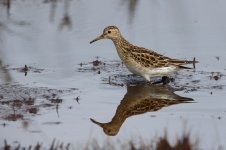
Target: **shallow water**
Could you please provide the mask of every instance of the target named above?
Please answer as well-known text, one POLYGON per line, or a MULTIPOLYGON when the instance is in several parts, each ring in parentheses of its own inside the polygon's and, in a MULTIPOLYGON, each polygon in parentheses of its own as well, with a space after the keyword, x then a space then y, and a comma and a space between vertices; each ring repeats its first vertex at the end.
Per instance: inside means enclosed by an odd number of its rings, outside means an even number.
MULTIPOLYGON (((193 99, 191 102, 172 105, 154 110, 148 109, 149 112, 129 117, 124 121, 119 131, 115 136, 111 136, 109 140, 126 140, 137 137, 153 139, 157 136, 162 136, 166 130, 171 143, 175 142, 175 137, 182 135, 185 128, 190 129, 192 140, 198 138, 200 147, 214 149, 221 147, 226 148, 226 127, 226 103, 225 99, 226 73, 226 41, 225 2, 208 0, 172 1, 161 0, 157 1, 138 1, 134 0, 128 1, 106 1, 102 0, 94 1, 86 1, 66 0, 57 2, 28 0, 22 1, 16 0, 12 2, 9 10, 0 2, 0 111, 0 145, 2 145, 5 139, 10 143, 18 142, 24 145, 40 142, 47 145, 55 138, 60 141, 73 143, 71 145, 84 144, 94 138, 103 141, 107 136, 100 127, 91 122, 90 117, 99 122, 110 122, 121 102, 128 94, 129 85, 134 84, 150 98, 153 87, 146 87, 142 78, 132 76, 121 63, 111 41, 107 40, 99 41, 90 46, 89 42, 101 33, 105 26, 112 25, 117 25, 126 39, 131 42, 144 47, 153 49, 160 53, 174 58, 189 59, 196 58, 200 63, 196 65, 196 70, 182 71, 175 75, 175 81, 169 85, 176 95, 193 99), (23 66, 28 65, 28 70, 23 66), (102 62, 96 64, 96 60, 102 62)), ((137 96, 130 95, 129 100, 133 101, 137 96)), ((157 95, 169 97, 158 91, 157 95)))

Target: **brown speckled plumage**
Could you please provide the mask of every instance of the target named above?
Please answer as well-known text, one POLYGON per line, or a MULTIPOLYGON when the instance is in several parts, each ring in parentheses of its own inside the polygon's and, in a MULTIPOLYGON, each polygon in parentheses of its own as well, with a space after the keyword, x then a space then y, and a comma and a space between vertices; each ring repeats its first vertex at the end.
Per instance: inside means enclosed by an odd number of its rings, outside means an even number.
POLYGON ((143 114, 147 112, 152 112, 157 111, 165 107, 182 103, 188 103, 193 101, 193 99, 179 96, 174 93, 173 90, 166 86, 146 85, 138 85, 134 86, 127 86, 127 92, 121 102, 118 106, 114 116, 110 122, 104 123, 98 122, 93 119, 91 119, 92 122, 98 125, 103 128, 104 132, 108 135, 116 135, 119 131, 124 122, 127 118, 132 116, 137 115, 143 114))
POLYGON ((119 56, 123 62, 132 73, 142 76, 147 80, 150 81, 150 77, 157 76, 162 76, 170 74, 182 68, 185 69, 190 69, 187 67, 185 67, 181 65, 192 64, 197 63, 197 61, 189 61, 185 60, 173 59, 157 53, 151 50, 141 47, 136 46, 131 44, 126 40, 124 39, 119 30, 116 26, 109 26, 104 29, 103 34, 92 41, 89 43, 92 43, 98 40, 103 39, 111 39, 114 43, 117 50, 119 56))

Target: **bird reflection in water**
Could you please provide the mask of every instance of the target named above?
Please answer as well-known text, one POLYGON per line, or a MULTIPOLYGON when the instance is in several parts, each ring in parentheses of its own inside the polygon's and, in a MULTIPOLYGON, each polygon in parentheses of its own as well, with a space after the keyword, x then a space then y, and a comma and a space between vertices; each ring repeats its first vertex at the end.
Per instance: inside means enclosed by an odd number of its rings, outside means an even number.
POLYGON ((118 106, 115 114, 111 121, 107 123, 102 123, 95 120, 91 118, 90 120, 94 123, 98 125, 103 128, 104 133, 111 136, 114 136, 119 132, 120 128, 125 120, 130 116, 142 114, 148 112, 157 111, 163 108, 164 107, 169 107, 167 106, 183 103, 188 103, 193 101, 193 99, 185 97, 181 97, 181 96, 175 94, 173 89, 169 86, 157 85, 150 85, 146 84, 144 85, 128 86, 127 88, 127 92, 121 102, 118 106))

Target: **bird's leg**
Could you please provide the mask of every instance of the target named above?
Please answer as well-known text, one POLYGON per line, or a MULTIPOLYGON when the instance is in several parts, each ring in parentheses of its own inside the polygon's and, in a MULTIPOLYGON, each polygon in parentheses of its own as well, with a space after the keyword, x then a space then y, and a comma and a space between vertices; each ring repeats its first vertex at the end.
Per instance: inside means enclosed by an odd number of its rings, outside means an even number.
POLYGON ((162 80, 156 80, 158 81, 150 82, 150 84, 158 84, 162 83, 162 80))

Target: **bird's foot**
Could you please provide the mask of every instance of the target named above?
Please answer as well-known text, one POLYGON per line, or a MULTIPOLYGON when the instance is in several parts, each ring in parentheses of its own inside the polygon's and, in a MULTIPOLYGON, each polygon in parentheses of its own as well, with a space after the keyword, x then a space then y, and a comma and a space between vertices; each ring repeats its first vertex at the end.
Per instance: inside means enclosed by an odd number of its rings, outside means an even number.
POLYGON ((174 78, 170 78, 166 76, 163 76, 161 80, 153 82, 152 84, 158 84, 163 83, 161 84, 165 85, 169 83, 174 81, 175 79, 174 78))
POLYGON ((169 82, 173 82, 174 79, 172 78, 166 77, 168 76, 163 76, 162 79, 162 84, 165 85, 171 83, 169 82))

